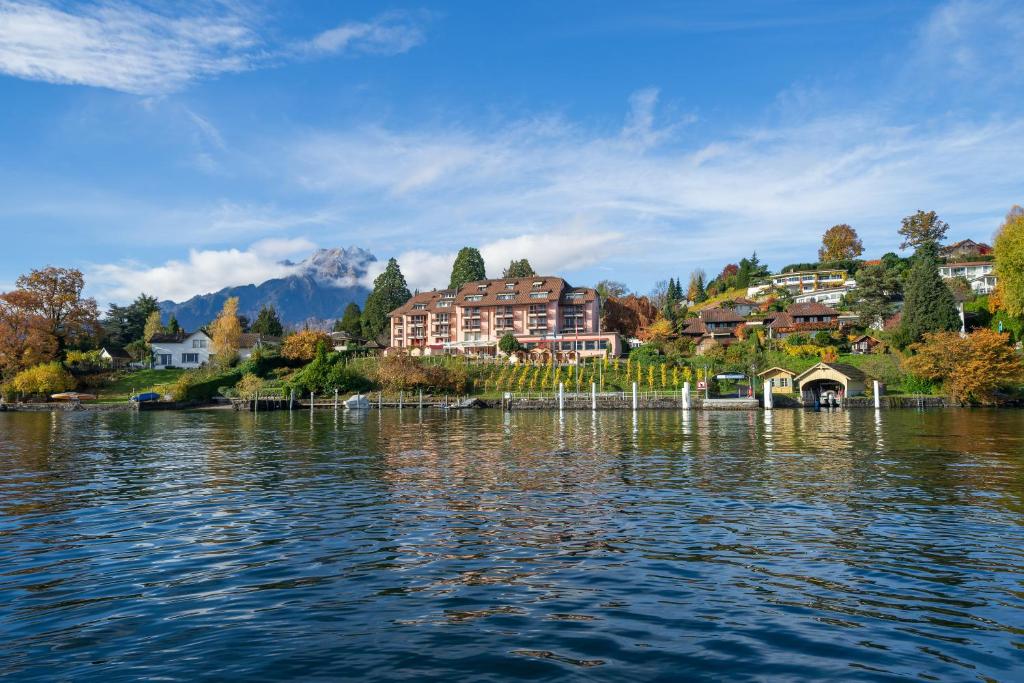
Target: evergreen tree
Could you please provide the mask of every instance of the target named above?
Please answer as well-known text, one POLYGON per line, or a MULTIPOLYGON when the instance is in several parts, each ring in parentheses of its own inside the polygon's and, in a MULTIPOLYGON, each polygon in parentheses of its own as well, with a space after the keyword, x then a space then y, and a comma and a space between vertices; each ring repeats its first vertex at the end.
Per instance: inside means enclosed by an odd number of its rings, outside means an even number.
POLYGON ((170 314, 168 322, 166 328, 169 334, 177 334, 183 331, 174 314, 170 314))
POLYGON ((846 294, 845 301, 852 311, 859 315, 859 324, 865 327, 874 327, 881 328, 885 320, 896 311, 895 302, 899 301, 903 289, 900 271, 894 267, 888 267, 883 263, 875 266, 866 266, 859 271, 857 277, 857 286, 846 294))
POLYGON ((262 306, 255 321, 250 328, 250 332, 272 337, 279 337, 283 336, 283 327, 276 309, 272 306, 262 306))
POLYGON ((527 259, 512 260, 509 266, 503 272, 502 278, 508 278, 531 277, 537 275, 527 259))
POLYGON ((159 305, 156 298, 145 294, 140 294, 132 303, 127 306, 110 305, 103 321, 104 330, 110 340, 114 345, 123 347, 133 342, 143 338, 146 322, 152 313, 159 310, 159 305))
POLYGON ((900 341, 905 344, 919 341, 926 332, 954 331, 960 329, 961 323, 952 292, 940 276, 938 270, 938 251, 936 242, 924 242, 916 250, 911 268, 908 274, 905 290, 905 301, 902 316, 900 335, 900 341))
POLYGON ((449 289, 457 289, 468 282, 486 279, 486 272, 483 258, 478 249, 471 247, 463 247, 458 253, 453 265, 449 289))
POLYGON ((344 311, 343 316, 335 322, 334 331, 339 332, 345 332, 356 339, 361 336, 361 317, 362 313, 358 304, 353 302, 348 304, 344 311))
POLYGON ((404 276, 396 259, 390 258, 384 271, 374 281, 373 290, 367 299, 361 318, 361 327, 363 335, 366 339, 383 341, 389 328, 389 314, 408 300, 412 296, 404 276))

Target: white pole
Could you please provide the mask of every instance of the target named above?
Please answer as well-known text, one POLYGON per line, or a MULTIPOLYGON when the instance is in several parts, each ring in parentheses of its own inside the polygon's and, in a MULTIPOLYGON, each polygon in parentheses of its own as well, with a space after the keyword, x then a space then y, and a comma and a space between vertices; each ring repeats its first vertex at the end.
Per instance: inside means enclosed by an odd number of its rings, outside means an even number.
POLYGON ((635 412, 638 408, 638 396, 637 394, 638 390, 638 386, 637 382, 632 382, 632 407, 635 412))
POLYGON ((558 394, 558 403, 559 409, 561 412, 564 408, 564 383, 559 381, 558 394))
POLYGON ((315 404, 315 393, 311 392, 311 396, 310 405, 311 417, 313 412, 315 404))
POLYGON ((400 391, 398 407, 401 409, 403 406, 404 391, 400 391))
POLYGON ((254 413, 258 413, 258 406, 259 396, 258 392, 259 391, 255 392, 254 413))
POLYGON ((291 389, 289 396, 289 411, 292 411, 295 397, 295 390, 291 389))
POLYGON ((423 388, 419 389, 419 409, 422 410, 423 406, 423 393, 422 389, 423 388))
POLYGON ((690 410, 691 406, 691 397, 690 388, 691 386, 689 381, 685 381, 683 386, 682 393, 682 404, 684 410, 690 410))
POLYGON ((873 380, 873 394, 874 408, 879 410, 880 406, 880 386, 878 380, 873 380))
POLYGON ((336 388, 334 392, 334 410, 337 411, 338 409, 338 404, 339 392, 337 388, 336 388))
POLYGON ((592 410, 597 410, 597 386, 596 382, 592 382, 591 390, 592 406, 592 410))
POLYGON ((765 379, 763 383, 764 401, 764 409, 768 411, 773 409, 773 395, 771 385, 771 380, 765 379))

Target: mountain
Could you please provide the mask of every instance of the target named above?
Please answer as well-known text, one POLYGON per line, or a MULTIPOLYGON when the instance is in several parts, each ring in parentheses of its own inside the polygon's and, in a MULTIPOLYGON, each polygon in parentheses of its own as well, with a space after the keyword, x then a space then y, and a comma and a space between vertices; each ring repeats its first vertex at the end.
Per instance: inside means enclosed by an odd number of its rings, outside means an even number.
POLYGON ((363 305, 370 291, 361 284, 371 263, 377 260, 374 255, 360 248, 351 247, 347 249, 320 249, 299 263, 283 262, 295 269, 294 273, 286 277, 269 280, 257 285, 253 284, 225 288, 217 292, 196 296, 184 302, 162 301, 160 306, 164 315, 173 314, 184 329, 191 331, 212 321, 220 311, 225 301, 231 297, 239 297, 239 313, 254 321, 262 305, 272 305, 285 325, 298 325, 306 323, 327 323, 341 317, 344 308, 351 302, 363 305))

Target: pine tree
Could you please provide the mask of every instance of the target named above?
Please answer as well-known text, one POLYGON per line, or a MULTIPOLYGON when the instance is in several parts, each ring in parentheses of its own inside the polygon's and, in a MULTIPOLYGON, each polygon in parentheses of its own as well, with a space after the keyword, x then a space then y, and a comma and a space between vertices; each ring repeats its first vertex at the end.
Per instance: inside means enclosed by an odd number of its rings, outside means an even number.
POLYGON ((905 288, 905 300, 902 316, 900 336, 903 345, 920 341, 925 332, 954 331, 960 329, 961 323, 952 293, 939 274, 938 268, 937 245, 933 242, 925 242, 916 250, 905 288))
POLYGON ((166 328, 169 334, 177 334, 183 331, 174 314, 172 313, 169 318, 166 328))
POLYGON ((283 335, 283 326, 276 310, 273 306, 262 306, 255 321, 250 328, 251 332, 267 336, 275 337, 279 337, 283 335))
POLYGON ((373 290, 367 299, 361 318, 361 327, 364 338, 372 340, 383 340, 389 328, 389 314, 407 301, 411 296, 407 283, 396 259, 390 258, 384 271, 374 281, 373 290))
POLYGON ((458 253, 453 265, 450 282, 449 289, 457 289, 468 282, 486 279, 486 272, 483 258, 478 249, 471 247, 463 247, 458 253))
POLYGON ((359 337, 361 333, 361 317, 362 313, 357 303, 352 302, 348 304, 344 310, 342 317, 335 322, 334 331, 339 332, 345 332, 354 337, 359 337))
POLYGON ((502 278, 510 278, 531 277, 537 275, 527 259, 512 260, 507 268, 503 272, 502 278))

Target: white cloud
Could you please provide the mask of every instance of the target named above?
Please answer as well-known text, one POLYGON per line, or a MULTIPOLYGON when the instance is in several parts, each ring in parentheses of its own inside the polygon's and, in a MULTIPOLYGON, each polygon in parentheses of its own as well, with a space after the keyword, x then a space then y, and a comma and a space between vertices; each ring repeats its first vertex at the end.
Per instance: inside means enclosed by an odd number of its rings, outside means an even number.
POLYGON ((976 85, 980 84, 1005 85, 1024 75, 1024 42, 1020 39, 1024 31, 1024 5, 1015 0, 953 0, 937 6, 922 26, 912 61, 917 71, 922 67, 933 69, 946 78, 950 77, 976 85))
POLYGON ((102 301, 127 301, 144 292, 162 299, 181 301, 198 294, 213 292, 228 286, 260 283, 269 279, 287 276, 295 271, 295 266, 280 263, 286 258, 313 250, 317 246, 305 238, 291 239, 269 239, 255 243, 245 250, 190 250, 188 260, 171 260, 157 267, 148 267, 140 263, 98 264, 88 269, 87 281, 99 283, 94 293, 102 301))
POLYGON ((346 52, 382 55, 393 55, 406 52, 422 43, 425 38, 423 29, 413 17, 406 13, 393 12, 381 16, 370 22, 348 22, 321 33, 299 47, 304 51, 311 54, 337 54, 346 52))
POLYGON ((273 64, 302 55, 313 56, 351 52, 390 56, 413 48, 425 39, 416 17, 405 14, 388 14, 370 21, 344 24, 302 44, 273 46, 261 33, 259 17, 228 4, 204 5, 185 14, 173 14, 123 2, 104 2, 69 5, 51 0, 0 0, 0 73, 30 80, 100 87, 135 94, 162 94, 178 90, 191 81, 273 64))

